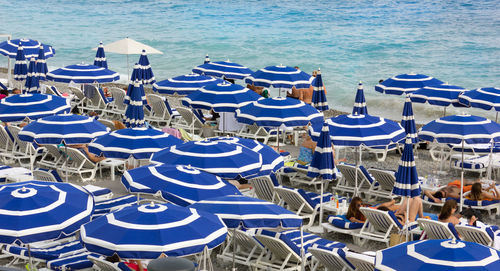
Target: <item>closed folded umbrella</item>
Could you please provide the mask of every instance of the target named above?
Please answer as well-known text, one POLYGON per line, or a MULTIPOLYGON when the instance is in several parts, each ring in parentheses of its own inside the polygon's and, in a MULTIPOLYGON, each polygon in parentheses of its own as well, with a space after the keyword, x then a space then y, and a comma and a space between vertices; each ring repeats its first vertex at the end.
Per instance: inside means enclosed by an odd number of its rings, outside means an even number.
POLYGON ((406 134, 411 138, 413 144, 417 143, 419 141, 417 132, 415 120, 412 107, 412 103, 409 97, 407 95, 403 109, 401 124, 401 125, 405 130, 406 134))
POLYGON ((40 45, 38 58, 36 62, 36 71, 39 77, 39 80, 42 81, 46 80, 46 75, 48 72, 48 70, 46 60, 45 51, 43 47, 43 45, 40 45))
POLYGON ((360 82, 358 85, 357 91, 356 93, 354 105, 352 113, 354 115, 367 115, 368 113, 367 107, 366 105, 366 101, 363 88, 363 84, 360 82))
POLYGON ((94 59, 94 66, 102 67, 107 69, 108 67, 108 66, 104 50, 104 47, 102 42, 100 42, 100 43, 97 50, 96 55, 94 59))
POLYGON ((127 106, 124 117, 124 123, 128 128, 140 127, 144 126, 145 122, 144 117, 144 110, 143 106, 147 104, 145 93, 142 83, 137 80, 129 84, 124 101, 127 106))
POLYGON ((27 93, 40 93, 39 88, 39 79, 38 75, 36 71, 36 65, 35 58, 31 58, 28 69, 27 76, 26 74, 25 88, 24 92, 27 93))
POLYGON ((132 79, 133 81, 137 80, 141 81, 143 85, 152 84, 156 82, 156 81, 149 61, 145 50, 142 50, 142 51, 141 55, 137 64, 138 72, 136 75, 136 78, 132 79))
POLYGON ((313 89, 313 94, 312 98, 311 105, 317 109, 317 110, 322 111, 328 110, 328 103, 326 97, 325 89, 322 78, 321 71, 319 68, 316 76, 312 83, 313 89))
POLYGON ((20 81, 25 80, 27 76, 28 68, 26 61, 26 60, 22 46, 19 46, 17 52, 15 59, 16 59, 14 67, 14 79, 18 81, 20 81))

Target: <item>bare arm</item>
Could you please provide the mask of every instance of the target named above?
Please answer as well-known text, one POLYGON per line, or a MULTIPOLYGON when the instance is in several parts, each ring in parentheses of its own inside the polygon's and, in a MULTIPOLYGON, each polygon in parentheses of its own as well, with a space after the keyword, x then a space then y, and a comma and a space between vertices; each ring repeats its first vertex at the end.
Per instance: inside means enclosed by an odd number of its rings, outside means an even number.
POLYGON ((104 157, 102 156, 97 156, 92 153, 89 152, 87 146, 85 146, 81 149, 83 149, 86 155, 92 162, 97 163, 107 158, 104 157))
POLYGON ((354 217, 352 217, 348 219, 352 222, 359 223, 363 223, 365 222, 354 217))
POLYGON ((432 194, 430 190, 424 190, 424 194, 429 198, 433 200, 434 202, 439 203, 441 202, 441 199, 435 198, 432 194))

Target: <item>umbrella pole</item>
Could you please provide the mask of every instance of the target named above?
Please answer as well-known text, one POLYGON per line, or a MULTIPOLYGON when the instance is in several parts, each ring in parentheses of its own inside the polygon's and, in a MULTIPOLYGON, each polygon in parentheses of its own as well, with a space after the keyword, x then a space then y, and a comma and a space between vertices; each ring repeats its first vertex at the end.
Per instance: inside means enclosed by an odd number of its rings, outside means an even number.
POLYGON ((11 73, 12 69, 11 64, 11 60, 9 56, 8 58, 8 73, 7 77, 8 81, 8 86, 11 87, 13 86, 12 82, 10 81, 12 81, 12 77, 11 73))
POLYGON ((446 115, 446 108, 447 108, 445 105, 444 110, 443 117, 447 116, 446 115))
POLYGON ((460 213, 463 209, 463 192, 464 174, 464 139, 462 139, 462 153, 461 170, 461 181, 460 198, 460 213))
POLYGON ((27 270, 36 270, 32 268, 33 264, 33 263, 31 255, 30 245, 28 243, 27 248, 28 248, 29 264, 29 269, 27 270))
MULTIPOLYGON (((323 218, 323 196, 324 188, 323 179, 321 179, 320 192, 320 207, 319 222, 320 232, 323 233, 323 229, 321 225, 323 218)), ((337 199, 336 199, 337 201, 339 200, 337 199)))
POLYGON ((301 256, 301 271, 305 271, 305 258, 303 242, 303 226, 301 226, 300 229, 301 246, 300 250, 301 256))
POLYGON ((128 54, 126 55, 127 61, 127 80, 128 82, 130 77, 129 70, 129 58, 128 54))
POLYGON ((493 138, 490 143, 490 149, 489 160, 487 172, 487 179, 490 180, 492 179, 492 165, 493 155, 492 157, 493 149, 493 143, 494 145, 493 138))
POLYGON ((496 113, 496 117, 495 122, 498 122, 498 110, 496 113))
POLYGON ((355 185, 354 196, 357 196, 358 194, 358 171, 360 167, 361 155, 361 145, 360 145, 358 150, 359 154, 359 161, 357 156, 357 158, 355 176, 355 185))
POLYGON ((232 271, 236 271, 237 269, 235 267, 235 260, 236 246, 236 242, 235 238, 236 232, 236 228, 237 227, 233 228, 233 232, 232 243, 233 247, 232 260, 232 271))
POLYGON ((65 147, 65 159, 66 161, 65 166, 66 174, 65 178, 66 184, 68 181, 68 162, 67 147, 66 143, 63 140, 63 143, 65 147))
POLYGON ((280 126, 278 126, 277 131, 277 137, 276 135, 277 142, 277 146, 278 154, 280 150, 279 148, 279 144, 280 130, 280 126))
POLYGON ((406 208, 406 216, 405 214, 406 220, 406 225, 405 223, 406 231, 406 242, 410 241, 409 240, 409 226, 408 228, 409 220, 409 209, 410 201, 409 203, 410 197, 407 197, 406 208))

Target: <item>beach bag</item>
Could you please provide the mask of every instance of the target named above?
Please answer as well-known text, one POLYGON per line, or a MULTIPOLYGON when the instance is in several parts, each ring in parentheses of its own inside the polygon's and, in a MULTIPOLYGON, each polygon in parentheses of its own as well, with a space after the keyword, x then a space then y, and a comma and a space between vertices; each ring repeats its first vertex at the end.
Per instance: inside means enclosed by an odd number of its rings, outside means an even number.
POLYGON ((406 236, 405 234, 397 233, 392 233, 390 236, 389 248, 390 247, 406 242, 406 236))

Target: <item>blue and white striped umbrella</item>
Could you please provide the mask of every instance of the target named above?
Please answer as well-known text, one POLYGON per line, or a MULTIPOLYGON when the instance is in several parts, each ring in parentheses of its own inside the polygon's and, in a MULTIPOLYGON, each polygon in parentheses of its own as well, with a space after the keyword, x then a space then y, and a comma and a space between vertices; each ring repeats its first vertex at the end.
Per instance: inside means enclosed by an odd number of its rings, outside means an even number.
POLYGON ((209 62, 198 66, 192 69, 192 72, 199 74, 213 76, 221 78, 230 79, 242 79, 248 76, 254 72, 248 68, 237 63, 233 63, 228 60, 226 61, 209 62))
POLYGON ((104 157, 109 158, 127 159, 131 156, 137 159, 149 159, 152 154, 170 146, 183 143, 183 141, 175 137, 165 133, 159 130, 147 128, 130 128, 126 129, 121 129, 98 137, 89 144, 89 152, 93 153, 99 156, 103 155, 104 157))
POLYGON ((320 69, 319 68, 316 77, 312 82, 313 90, 312 102, 311 105, 320 111, 324 111, 329 109, 324 86, 320 69))
POLYGON ((206 85, 214 83, 221 83, 225 81, 210 76, 206 76, 192 73, 193 74, 189 74, 175 77, 155 83, 153 85, 153 90, 161 94, 170 94, 187 95, 193 92, 206 85))
POLYGON ((393 77, 389 78, 375 86, 375 90, 382 93, 390 94, 395 95, 399 95, 411 93, 426 86, 430 86, 439 85, 443 84, 443 82, 435 78, 426 75, 420 74, 414 74, 405 74, 397 75, 393 77))
POLYGON ((468 107, 480 108, 485 110, 489 110, 494 109, 497 113, 497 120, 498 118, 498 113, 500 110, 500 89, 493 87, 488 87, 486 88, 481 88, 472 90, 465 92, 458 97, 459 102, 464 105, 468 107))
POLYGON ((39 80, 42 81, 46 80, 46 75, 48 72, 48 70, 46 60, 45 53, 43 45, 41 45, 40 44, 38 57, 36 63, 36 71, 39 77, 39 80))
POLYGON ((500 270, 500 251, 494 249, 480 244, 470 242, 450 240, 425 240, 421 241, 414 241, 405 243, 386 249, 377 252, 375 260, 375 270, 389 271, 398 270, 403 270, 407 271, 420 270, 432 271, 443 270, 470 271, 477 270, 500 270))
POLYGON ((59 114, 61 115, 50 116, 39 119, 26 125, 19 133, 19 138, 24 141, 33 142, 40 144, 60 144, 64 142, 66 144, 89 144, 95 137, 106 134, 109 130, 108 128, 93 118, 81 115, 65 114, 59 114))
MULTIPOLYGON (((341 115, 327 120, 330 129, 330 137, 334 145, 343 146, 370 146, 374 147, 379 146, 385 146, 399 142, 405 138, 405 131, 401 125, 391 120, 380 117, 368 115, 341 115)), ((309 130, 310 134, 314 141, 318 140, 320 133, 317 125, 312 125, 309 130)))
POLYGON ((302 218, 290 211, 280 206, 264 200, 236 195, 234 196, 224 196, 200 201, 189 206, 188 207, 202 211, 212 213, 220 217, 228 228, 238 228, 241 224, 246 228, 299 228, 302 224, 302 218))
POLYGON ((313 156, 312 160, 309 166, 307 175, 312 178, 320 177, 324 180, 332 180, 336 178, 334 170, 335 167, 333 155, 333 151, 331 141, 329 134, 329 128, 326 122, 323 125, 313 156))
POLYGON ((206 64, 210 62, 210 59, 208 53, 205 57, 204 62, 204 64, 206 64))
POLYGON ((125 97, 124 102, 127 106, 125 113, 124 123, 128 128, 140 127, 144 126, 145 121, 144 118, 144 110, 143 106, 147 104, 145 93, 143 86, 141 82, 136 80, 128 86, 127 92, 125 97))
POLYGON ((450 85, 445 83, 440 85, 428 86, 423 87, 410 94, 411 102, 423 103, 427 102, 432 105, 442 106, 446 107, 450 105, 457 107, 464 107, 459 102, 458 98, 460 94, 467 90, 458 86, 450 85))
POLYGON ((209 141, 190 141, 179 145, 175 145, 153 154, 151 158, 152 162, 168 164, 191 166, 216 175, 220 177, 233 179, 244 178, 254 175, 260 172, 262 164, 262 158, 260 154, 252 150, 242 146, 234 144, 230 144, 225 142, 209 141))
POLYGON ((259 94, 245 87, 227 82, 223 82, 221 83, 213 83, 205 86, 183 98, 182 103, 184 106, 191 107, 195 109, 204 109, 209 110, 211 109, 216 112, 232 112, 254 101, 256 101, 262 98, 259 94))
POLYGON ((69 100, 65 98, 51 95, 39 94, 23 94, 19 95, 13 95, 0 100, 0 121, 9 122, 21 121, 27 118, 34 120, 56 114, 67 113, 71 110, 71 105, 69 100))
POLYGON ((71 65, 51 71, 47 75, 47 79, 58 82, 68 83, 72 82, 77 83, 103 83, 117 81, 120 77, 118 73, 105 68, 87 64, 77 64, 75 65, 71 65))
POLYGON ((261 99, 253 102, 236 110, 236 115, 238 122, 249 124, 256 124, 260 126, 278 127, 282 125, 289 127, 305 126, 311 123, 323 123, 323 114, 313 107, 297 99, 281 97, 276 97, 274 98, 261 99))
POLYGON ((124 259, 157 259, 162 253, 169 257, 186 256, 202 252, 207 247, 211 249, 217 247, 226 239, 227 229, 219 218, 212 214, 197 211, 197 210, 178 206, 171 204, 150 204, 127 207, 98 218, 80 228, 81 240, 87 250, 93 252, 108 256, 115 254, 124 259))
POLYGON ((434 140, 440 143, 453 144, 461 144, 463 139, 466 144, 489 144, 493 139, 493 142, 500 142, 500 124, 497 123, 482 117, 470 115, 450 115, 430 122, 422 127, 418 133, 419 139, 433 142, 434 140))
POLYGON ((31 58, 30 62, 29 63, 28 71, 26 77, 24 93, 40 93, 39 88, 39 79, 38 75, 36 71, 36 62, 34 58, 31 58))
POLYGON ((412 107, 412 104, 409 96, 407 95, 404 105, 403 110, 402 116, 401 125, 404 129, 406 133, 411 139, 413 144, 417 143, 419 141, 416 127, 415 120, 412 107))
POLYGON ((404 197, 413 197, 420 196, 421 192, 418 177, 415 161, 413 153, 413 144, 411 136, 407 136, 403 152, 401 159, 399 163, 398 171, 396 173, 396 178, 393 190, 393 194, 404 197))
POLYGON ((26 60, 22 46, 19 46, 17 52, 16 59, 14 67, 14 79, 18 81, 20 81, 25 80, 27 76, 28 68, 26 60))
POLYGON ((37 58, 39 54, 39 46, 43 46, 45 54, 45 58, 49 58, 55 56, 55 50, 49 45, 43 44, 35 40, 27 39, 15 39, 6 41, 0 43, 0 53, 11 58, 16 58, 17 53, 19 45, 23 46, 25 58, 31 58, 33 57, 37 58))
POLYGON ((155 83, 156 81, 149 61, 145 50, 142 50, 142 53, 137 64, 138 72, 136 75, 136 78, 132 79, 132 81, 139 80, 142 84, 146 85, 155 83))
POLYGON ((70 183, 59 183, 35 181, 23 182, 8 184, 0 186, 0 243, 5 243, 10 244, 17 241, 24 243, 28 243, 49 240, 68 236, 77 231, 82 224, 89 222, 94 208, 94 201, 93 196, 81 187, 70 183))
POLYGON ((261 154, 262 158, 262 165, 261 170, 259 175, 268 175, 272 172, 276 172, 284 166, 284 162, 283 157, 279 154, 271 147, 260 142, 256 140, 249 139, 236 137, 223 136, 225 137, 218 137, 208 138, 207 140, 211 141, 215 141, 224 142, 232 144, 238 144, 242 146, 246 147, 256 152, 261 154))
POLYGON ((363 84, 360 82, 358 85, 357 91, 356 93, 354 105, 352 113, 354 115, 367 115, 368 113, 367 107, 366 105, 366 101, 363 88, 363 84))
POLYGON ((104 50, 104 47, 102 42, 101 41, 97 49, 96 55, 94 61, 94 66, 102 67, 107 69, 108 67, 108 66, 104 50))
POLYGON ((204 172, 189 166, 175 165, 161 165, 159 166, 145 166, 126 171, 122 177, 122 183, 129 192, 136 193, 155 194, 159 192, 165 200, 184 207, 198 201, 221 196, 234 195, 242 195, 235 186, 224 181, 219 177, 210 173, 204 172))
POLYGON ((249 76, 245 79, 245 83, 252 85, 265 87, 269 87, 290 89, 294 87, 298 89, 309 88, 314 78, 310 75, 300 70, 287 66, 280 65, 276 66, 269 66, 265 68, 259 70, 249 76))

